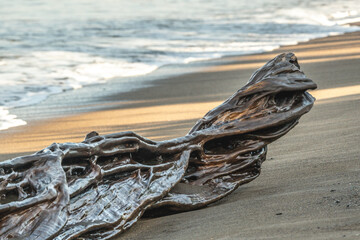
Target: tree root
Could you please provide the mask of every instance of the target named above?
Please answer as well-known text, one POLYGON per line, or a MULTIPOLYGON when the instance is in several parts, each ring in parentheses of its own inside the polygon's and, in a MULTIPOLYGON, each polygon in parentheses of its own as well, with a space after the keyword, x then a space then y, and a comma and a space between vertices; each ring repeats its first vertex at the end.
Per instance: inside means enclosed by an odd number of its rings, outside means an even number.
POLYGON ((306 90, 316 88, 316 84, 306 77, 301 70, 293 53, 284 53, 276 57, 254 73, 247 84, 222 104, 210 111, 201 119, 195 125, 186 136, 166 141, 156 142, 140 136, 132 132, 123 132, 101 136, 94 132, 89 133, 83 142, 54 144, 32 155, 15 158, 0 163, 0 236, 4 239, 74 239, 78 237, 85 239, 108 239, 127 229, 139 219, 146 210, 149 216, 165 214, 171 212, 186 211, 204 207, 228 195, 240 185, 250 182, 259 176, 262 162, 265 161, 268 144, 284 135, 296 125, 300 117, 310 110, 315 100, 306 90))

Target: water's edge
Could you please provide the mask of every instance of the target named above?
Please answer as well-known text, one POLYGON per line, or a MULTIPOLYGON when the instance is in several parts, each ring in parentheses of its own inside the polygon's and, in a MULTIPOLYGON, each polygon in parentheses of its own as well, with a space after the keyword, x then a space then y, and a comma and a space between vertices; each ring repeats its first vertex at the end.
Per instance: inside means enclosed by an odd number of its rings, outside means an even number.
MULTIPOLYGON (((315 39, 325 39, 331 35, 322 37, 310 39, 306 41, 299 42, 293 45, 285 45, 271 51, 262 52, 250 54, 236 55, 228 55, 217 58, 192 62, 184 64, 172 64, 164 65, 152 72, 145 75, 123 78, 113 78, 104 83, 100 83, 91 85, 87 85, 79 89, 73 89, 51 95, 42 101, 28 106, 19 107, 11 109, 9 116, 20 123, 16 126, 6 129, 0 131, 0 136, 10 134, 14 132, 22 131, 26 124, 31 125, 51 119, 100 110, 112 108, 114 107, 113 99, 107 96, 119 96, 141 89, 145 89, 154 84, 158 81, 170 78, 176 76, 181 76, 194 73, 200 73, 206 68, 226 64, 226 62, 237 57, 243 57, 270 53, 275 52, 283 47, 296 46, 300 44, 308 42, 315 39)), ((121 101, 115 104, 119 108, 126 105, 127 100, 120 97, 121 101)), ((358 25, 357 22, 352 25, 358 25)), ((348 33, 338 34, 343 35, 348 33)))

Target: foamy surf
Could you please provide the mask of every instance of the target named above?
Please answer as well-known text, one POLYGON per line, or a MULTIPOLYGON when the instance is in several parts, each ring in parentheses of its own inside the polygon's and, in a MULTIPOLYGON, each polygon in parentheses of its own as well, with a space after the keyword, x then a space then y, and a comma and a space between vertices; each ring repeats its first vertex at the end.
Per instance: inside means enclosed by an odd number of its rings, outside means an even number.
POLYGON ((8 110, 6 108, 2 107, 0 107, 0 130, 4 130, 9 128, 23 125, 27 125, 26 124, 25 120, 17 119, 15 115, 10 114, 8 110))
POLYGON ((158 67, 140 63, 131 64, 124 61, 91 56, 83 53, 52 51, 47 52, 34 52, 28 55, 17 57, 8 57, 0 60, 0 64, 1 70, 0 75, 2 79, 0 82, 0 130, 27 124, 26 122, 9 113, 10 108, 21 107, 36 104, 44 100, 50 95, 60 93, 64 91, 82 88, 83 86, 102 83, 109 79, 116 77, 126 77, 146 74, 151 72, 158 67))

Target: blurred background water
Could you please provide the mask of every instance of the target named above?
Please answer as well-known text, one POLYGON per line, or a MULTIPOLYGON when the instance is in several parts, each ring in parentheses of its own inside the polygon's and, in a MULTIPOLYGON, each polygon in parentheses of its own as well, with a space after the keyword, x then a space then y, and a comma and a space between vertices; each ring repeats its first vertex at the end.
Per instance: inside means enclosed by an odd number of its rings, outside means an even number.
POLYGON ((121 0, 63 0, 59 1, 51 0, 0 0, 0 130, 26 123, 10 113, 12 108, 34 104, 44 99, 51 94, 60 93, 65 90, 81 88, 86 85, 101 83, 113 77, 126 77, 150 73, 159 67, 168 64, 188 63, 194 61, 221 57, 227 55, 237 55, 269 51, 282 45, 288 45, 318 37, 359 30, 359 27, 351 27, 346 24, 360 20, 360 5, 358 0, 301 0, 296 1, 276 0, 136 0, 129 1, 121 0))

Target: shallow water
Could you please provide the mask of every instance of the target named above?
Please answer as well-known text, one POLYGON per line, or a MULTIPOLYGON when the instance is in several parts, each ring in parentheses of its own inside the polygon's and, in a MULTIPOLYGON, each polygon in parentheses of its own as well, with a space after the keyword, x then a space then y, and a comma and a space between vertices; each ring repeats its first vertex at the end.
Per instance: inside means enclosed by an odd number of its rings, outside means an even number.
POLYGON ((268 51, 283 45, 291 44, 308 39, 358 30, 360 28, 344 26, 345 23, 360 20, 360 6, 356 0, 316 1, 255 0, 251 1, 227 0, 155 0, 149 1, 143 0, 125 1, 106 0, 50 1, 40 0, 32 1, 18 0, 8 1, 0 0, 0 130, 26 123, 11 114, 11 108, 35 104, 51 94, 60 93, 65 90, 81 88, 86 85, 104 82, 115 77, 126 77, 150 73, 162 65, 177 63, 188 63, 193 61, 220 57, 226 55, 235 55, 268 51))

